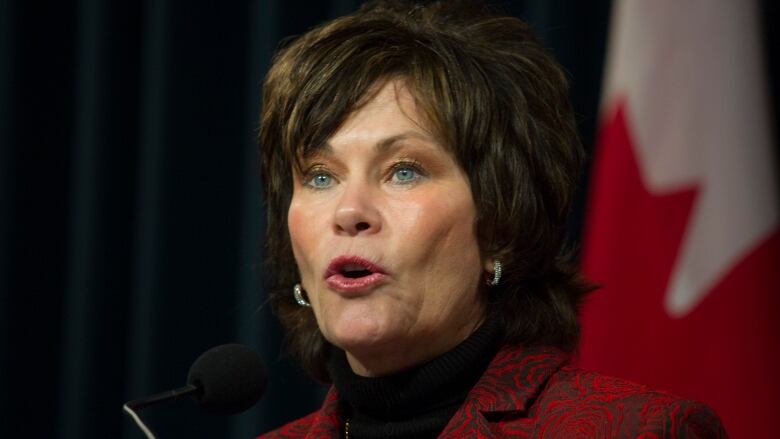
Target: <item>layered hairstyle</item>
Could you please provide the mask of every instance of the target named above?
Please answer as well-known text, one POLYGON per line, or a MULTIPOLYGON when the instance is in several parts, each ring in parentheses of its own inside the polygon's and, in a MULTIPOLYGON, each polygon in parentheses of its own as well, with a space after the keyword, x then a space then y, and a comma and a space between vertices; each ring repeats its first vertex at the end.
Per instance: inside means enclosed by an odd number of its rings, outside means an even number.
POLYGON ((387 81, 400 80, 408 87, 424 119, 423 123, 451 153, 468 176, 477 212, 476 232, 482 255, 499 259, 504 269, 500 284, 483 290, 489 318, 500 320, 506 343, 553 345, 569 351, 575 347, 579 333, 577 310, 583 296, 593 288, 578 275, 565 248, 566 223, 584 159, 569 98, 567 79, 557 63, 534 36, 528 25, 516 18, 498 15, 477 3, 452 0, 418 4, 394 0, 367 2, 359 11, 324 24, 287 43, 278 51, 265 81, 259 135, 261 170, 267 214, 267 259, 269 299, 287 332, 289 349, 312 376, 329 381, 325 365, 330 346, 321 333, 310 309, 297 306, 291 289, 299 279, 287 224, 287 212, 292 198, 293 171, 309 153, 325 144, 329 137, 387 81))

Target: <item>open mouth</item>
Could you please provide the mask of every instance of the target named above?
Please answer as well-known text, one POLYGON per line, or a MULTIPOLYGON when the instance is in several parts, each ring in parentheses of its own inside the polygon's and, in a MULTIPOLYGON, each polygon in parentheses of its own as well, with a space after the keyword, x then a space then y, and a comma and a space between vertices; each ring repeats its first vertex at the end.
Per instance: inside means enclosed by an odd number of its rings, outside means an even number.
POLYGON ((328 266, 325 275, 326 278, 334 275, 339 275, 351 279, 356 279, 369 276, 373 274, 385 274, 384 270, 376 264, 358 256, 345 256, 335 257, 328 266))
POLYGON ((358 256, 349 256, 345 255, 334 258, 330 263, 325 274, 325 281, 332 289, 344 293, 352 293, 359 294, 370 291, 377 286, 386 282, 387 275, 384 269, 376 264, 358 256))
POLYGON ((346 264, 339 269, 339 273, 348 278, 353 279, 361 278, 370 275, 374 272, 368 268, 358 264, 346 264))

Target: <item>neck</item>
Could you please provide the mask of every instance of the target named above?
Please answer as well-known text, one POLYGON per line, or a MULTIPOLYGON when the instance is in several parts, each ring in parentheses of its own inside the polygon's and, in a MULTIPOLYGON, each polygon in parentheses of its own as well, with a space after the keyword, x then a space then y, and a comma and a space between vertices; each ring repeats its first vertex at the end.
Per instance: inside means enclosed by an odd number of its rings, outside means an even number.
POLYGON ((459 345, 422 365, 391 375, 378 378, 369 378, 357 375, 351 368, 343 351, 335 349, 330 362, 330 369, 334 384, 339 391, 346 419, 350 419, 350 436, 359 438, 382 437, 431 437, 441 431, 463 401, 471 388, 476 383, 499 347, 501 336, 497 323, 489 320, 459 345))

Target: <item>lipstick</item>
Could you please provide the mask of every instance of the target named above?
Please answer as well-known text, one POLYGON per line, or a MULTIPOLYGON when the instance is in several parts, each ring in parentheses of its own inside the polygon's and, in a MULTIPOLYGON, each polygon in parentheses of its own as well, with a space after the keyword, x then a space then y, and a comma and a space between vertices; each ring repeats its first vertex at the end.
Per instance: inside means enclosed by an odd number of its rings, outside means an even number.
POLYGON ((379 285, 387 278, 387 272, 380 266, 359 256, 342 255, 335 258, 329 264, 324 277, 327 285, 332 289, 338 292, 351 294, 355 294, 367 292, 379 285))

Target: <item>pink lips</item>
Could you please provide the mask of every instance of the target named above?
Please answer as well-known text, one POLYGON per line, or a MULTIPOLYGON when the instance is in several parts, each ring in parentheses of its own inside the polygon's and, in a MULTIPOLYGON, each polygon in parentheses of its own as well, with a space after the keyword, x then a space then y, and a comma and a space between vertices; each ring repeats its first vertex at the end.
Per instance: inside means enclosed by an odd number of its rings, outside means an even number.
POLYGON ((383 268, 367 260, 357 256, 340 256, 333 259, 328 266, 324 277, 327 285, 335 291, 343 293, 357 293, 366 292, 379 284, 385 280, 387 275, 383 268))

